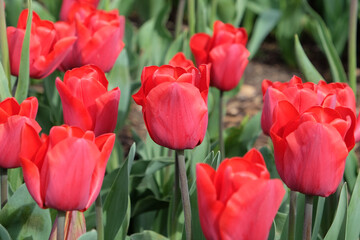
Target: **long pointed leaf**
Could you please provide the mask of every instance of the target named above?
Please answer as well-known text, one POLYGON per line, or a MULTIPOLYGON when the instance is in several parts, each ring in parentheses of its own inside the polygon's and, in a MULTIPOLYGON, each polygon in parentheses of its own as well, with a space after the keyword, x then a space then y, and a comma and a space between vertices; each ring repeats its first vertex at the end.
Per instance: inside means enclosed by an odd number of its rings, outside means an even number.
POLYGON ((318 197, 318 199, 316 213, 315 221, 313 227, 312 238, 310 239, 315 240, 316 240, 319 230, 323 214, 324 206, 325 202, 325 198, 321 197, 318 197))
MULTIPOLYGON (((10 77, 10 67, 9 56, 8 47, 7 36, 6 23, 4 5, 4 1, 0 0, 0 36, 1 62, 3 66, 4 75, 8 80, 8 84, 7 88, 9 89, 10 77)), ((2 84, 1 87, 3 87, 2 84)))
POLYGON ((11 97, 11 94, 9 88, 8 82, 6 77, 6 73, 5 73, 2 65, 0 62, 0 101, 1 101, 8 97, 11 97))
POLYGON ((357 178, 354 190, 352 194, 347 213, 346 236, 345 239, 348 240, 357 239, 359 238, 360 230, 359 224, 360 220, 360 172, 357 177, 357 178))

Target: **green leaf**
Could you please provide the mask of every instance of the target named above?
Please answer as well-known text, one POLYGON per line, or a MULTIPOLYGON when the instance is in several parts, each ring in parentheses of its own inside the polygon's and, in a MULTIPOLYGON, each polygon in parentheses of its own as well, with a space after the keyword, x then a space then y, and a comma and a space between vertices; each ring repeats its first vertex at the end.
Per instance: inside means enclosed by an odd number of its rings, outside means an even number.
POLYGON ((279 10, 273 9, 269 9, 260 13, 260 14, 255 23, 254 29, 248 44, 248 49, 250 53, 250 57, 248 58, 252 59, 255 55, 266 36, 271 32, 278 22, 281 16, 281 12, 279 10))
POLYGON ((5 13, 4 9, 3 0, 1 0, 0 3, 0 51, 1 49, 0 56, 1 61, 0 68, 0 79, 1 83, 0 87, 2 88, 5 87, 5 89, 0 92, 0 97, 2 99, 4 98, 1 94, 1 92, 6 90, 7 89, 9 90, 10 69, 9 55, 6 25, 5 13), (3 85, 2 80, 3 82, 3 78, 7 80, 7 85, 3 85))
POLYGON ((24 38, 22 46, 20 63, 18 80, 18 84, 16 90, 15 97, 19 103, 20 103, 27 98, 30 78, 29 79, 30 69, 30 64, 29 60, 30 50, 30 39, 31 27, 33 11, 32 10, 32 0, 28 0, 28 7, 29 13, 28 15, 26 29, 24 38))
POLYGON ((298 37, 299 36, 295 35, 295 50, 297 62, 299 66, 307 81, 318 83, 320 79, 321 80, 325 80, 324 79, 316 69, 310 61, 307 56, 302 47, 298 37))
POLYGON ((236 11, 235 18, 233 22, 234 27, 235 26, 239 26, 243 17, 246 7, 248 1, 246 0, 236 0, 236 6, 235 4, 236 11))
POLYGON ((335 240, 339 239, 339 235, 344 219, 346 219, 347 203, 347 188, 346 183, 345 183, 342 188, 338 205, 333 222, 332 222, 331 226, 326 235, 324 239, 325 240, 335 240))
POLYGON ((50 13, 48 9, 42 4, 39 4, 41 3, 35 1, 34 3, 33 1, 33 11, 34 11, 39 15, 42 20, 48 20, 54 22, 56 21, 57 17, 56 17, 50 13))
POLYGON ((128 196, 128 205, 125 217, 123 222, 115 238, 116 239, 121 240, 125 239, 127 234, 130 222, 131 214, 131 205, 130 196, 128 196))
POLYGON ((167 209, 169 205, 169 203, 167 200, 159 199, 154 196, 150 195, 147 196, 136 201, 132 214, 132 217, 145 212, 150 211, 162 209, 167 209))
POLYGON ((351 193, 352 193, 354 189, 355 184, 357 180, 358 163, 358 159, 356 155, 354 148, 348 155, 346 161, 344 176, 345 179, 349 187, 350 194, 351 193))
POLYGON ((346 231, 345 239, 348 240, 358 239, 359 238, 360 230, 359 226, 360 218, 360 174, 359 172, 356 182, 355 187, 352 194, 347 212, 347 216, 346 231))
POLYGON ((165 56, 165 61, 163 62, 167 63, 173 58, 176 53, 181 52, 182 52, 183 43, 185 38, 187 34, 186 30, 185 32, 184 30, 171 44, 168 49, 165 56))
POLYGON ((286 227, 286 221, 288 216, 289 215, 281 212, 278 212, 275 217, 274 222, 275 229, 274 236, 275 238, 273 239, 280 239, 281 237, 281 233, 283 232, 285 225, 286 227))
POLYGON ((34 202, 26 187, 24 183, 9 199, 7 203, 4 207, 0 212, 0 224, 7 229, 10 235, 13 239, 25 239, 31 237, 34 239, 48 239, 51 231, 51 221, 50 214, 48 209, 45 210, 38 207, 38 205, 34 202))
POLYGON ((0 239, 5 240, 11 240, 11 238, 9 234, 5 228, 0 224, 0 239))
POLYGON ((140 233, 136 233, 131 235, 130 238, 132 240, 165 240, 169 239, 155 232, 147 230, 144 231, 140 233))
POLYGON ((12 191, 14 192, 22 185, 23 181, 23 177, 22 168, 15 168, 11 169, 8 169, 8 179, 9 185, 12 191))
POLYGON ((313 225, 312 238, 310 239, 315 240, 317 240, 318 235, 322 218, 323 214, 324 206, 325 202, 325 198, 323 197, 318 197, 317 205, 316 210, 315 220, 313 225))
POLYGON ((116 169, 120 167, 120 166, 123 161, 124 156, 123 155, 123 149, 121 144, 118 138, 116 138, 115 141, 114 147, 107 164, 106 169, 107 172, 112 172, 116 169))
POLYGON ((295 239, 298 240, 302 239, 302 235, 304 219, 305 205, 305 195, 301 193, 297 193, 296 210, 295 235, 295 239))
POLYGON ((11 93, 10 92, 8 80, 7 81, 6 75, 3 68, 2 64, 0 62, 0 101, 2 101, 6 98, 11 97, 11 93))
POLYGON ((93 229, 93 230, 90 231, 85 233, 78 238, 78 240, 97 240, 97 231, 93 229))
POLYGON ((195 20, 196 28, 196 32, 206 32, 207 27, 208 13, 207 5, 206 0, 197 0, 196 15, 196 22, 195 20))

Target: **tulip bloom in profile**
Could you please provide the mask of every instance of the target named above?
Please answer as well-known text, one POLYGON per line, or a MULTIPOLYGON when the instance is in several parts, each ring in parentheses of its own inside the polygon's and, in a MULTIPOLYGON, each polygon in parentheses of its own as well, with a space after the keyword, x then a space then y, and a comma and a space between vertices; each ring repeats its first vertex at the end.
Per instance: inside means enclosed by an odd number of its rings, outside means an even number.
POLYGON ((155 66, 144 67, 141 77, 141 87, 139 91, 133 95, 133 99, 137 104, 142 106, 143 117, 148 131, 152 139, 159 145, 178 150, 187 149, 191 149, 200 144, 205 136, 208 121, 207 100, 209 85, 209 70, 207 65, 200 65, 199 69, 192 67, 186 68, 164 65, 159 67, 155 66))
POLYGON ((334 109, 337 106, 342 106, 350 108, 354 113, 356 115, 355 97, 351 88, 346 83, 332 83, 328 84, 322 80, 317 84, 309 82, 303 83, 299 77, 293 76, 291 80, 285 83, 277 82, 272 82, 269 80, 264 80, 262 84, 263 102, 264 102, 261 121, 263 132, 268 135, 270 134, 270 129, 274 121, 274 110, 279 101, 286 100, 290 102, 296 109, 300 113, 302 113, 313 106, 326 106, 334 109))
POLYGON ((88 65, 80 68, 76 68, 65 73, 63 82, 58 77, 56 80, 56 87, 59 93, 62 102, 64 119, 65 124, 82 128, 84 130, 90 130, 94 131, 96 136, 106 133, 113 132, 116 126, 117 118, 118 106, 120 98, 120 89, 117 87, 110 91, 107 90, 108 86, 108 81, 100 68, 92 65, 88 65))
POLYGON ((75 4, 80 4, 87 5, 92 8, 96 9, 100 0, 63 0, 62 3, 60 14, 60 20, 65 21, 63 20, 68 20, 68 17, 70 11, 71 13, 72 6, 75 4))
POLYGON ((21 150, 21 161, 25 182, 29 192, 38 205, 42 208, 52 208, 63 211, 78 210, 86 210, 94 201, 97 197, 101 188, 107 162, 112 150, 115 139, 115 134, 111 133, 102 135, 95 138, 94 132, 88 131, 85 132, 79 128, 66 126, 56 126, 51 129, 49 136, 43 135, 41 139, 33 129, 26 125, 22 134, 28 136, 28 140, 21 150))
POLYGON ((221 163, 216 171, 210 166, 203 163, 197 164, 196 169, 196 179, 200 223, 204 234, 207 240, 240 239, 265 240, 268 236, 271 225, 279 207, 285 194, 285 190, 282 183, 279 179, 271 179, 263 158, 260 152, 255 149, 251 149, 244 157, 235 157, 225 160, 221 163))
MULTIPOLYGON (((57 34, 53 23, 46 20, 42 20, 34 11, 33 14, 30 39, 30 77, 39 79, 44 78, 53 72, 59 65, 70 51, 72 46, 76 40, 76 36, 69 36, 60 38, 57 34)), ((11 72, 12 75, 18 76, 19 72, 21 53, 25 32, 28 13, 27 9, 21 12, 18 22, 17 27, 7 27, 7 37, 9 48, 9 53, 11 72)))
POLYGON ((237 86, 248 63, 249 52, 245 46, 247 42, 247 31, 243 28, 236 28, 230 24, 225 24, 220 21, 215 21, 213 36, 210 36, 204 33, 196 33, 190 40, 190 46, 191 50, 194 55, 197 65, 202 64, 207 64, 211 63, 211 80, 210 85, 215 87, 223 91, 229 91, 237 86))
POLYGON ((69 70, 76 67, 80 67, 89 64, 94 64, 106 72, 110 71, 124 46, 123 39, 125 24, 125 20, 124 16, 120 16, 117 10, 108 11, 100 10, 91 10, 85 5, 86 9, 81 10, 81 5, 75 5, 76 11, 80 11, 80 14, 74 13, 74 22, 60 22, 56 24, 57 31, 60 36, 76 36, 77 40, 70 53, 64 60, 60 66, 59 69, 63 71, 69 70))
POLYGON ((28 136, 24 135, 22 137, 21 132, 25 124, 28 124, 37 134, 41 131, 41 127, 39 125, 35 120, 38 108, 38 100, 34 97, 30 97, 25 100, 19 105, 15 98, 11 97, 13 98, 8 98, 1 102, 0 103, 0 168, 15 168, 20 167, 21 164, 19 156, 21 144, 25 141, 28 141, 28 136))
POLYGON ((285 183, 291 190, 310 195, 316 195, 326 197, 335 192, 342 178, 344 171, 346 159, 349 152, 354 146, 354 131, 356 123, 356 119, 352 109, 342 106, 331 108, 320 106, 315 106, 308 109, 301 113, 297 109, 293 104, 286 100, 282 100, 277 103, 274 112, 276 120, 270 131, 270 135, 273 142, 276 168, 280 176, 285 183))

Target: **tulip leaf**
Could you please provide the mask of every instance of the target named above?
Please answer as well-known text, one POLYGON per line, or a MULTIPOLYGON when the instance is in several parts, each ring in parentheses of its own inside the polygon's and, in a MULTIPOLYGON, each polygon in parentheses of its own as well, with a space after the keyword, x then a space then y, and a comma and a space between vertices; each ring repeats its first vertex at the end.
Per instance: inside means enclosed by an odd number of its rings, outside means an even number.
POLYGON ((187 32, 185 31, 183 31, 171 44, 168 49, 166 53, 164 62, 167 63, 174 57, 174 55, 178 53, 179 52, 183 52, 183 44, 184 40, 187 35, 187 32))
POLYGON ((360 220, 360 172, 357 177, 356 183, 353 191, 352 194, 347 212, 347 213, 346 233, 345 238, 347 240, 358 239, 360 232, 359 224, 360 220))
POLYGON ((57 21, 56 20, 55 16, 52 15, 44 5, 39 3, 40 2, 33 2, 33 6, 32 6, 34 11, 39 15, 42 20, 48 20, 53 22, 57 21))
POLYGON ((339 236, 344 219, 346 219, 347 203, 347 187, 346 183, 345 183, 342 188, 338 205, 333 222, 332 223, 330 228, 324 238, 324 240, 332 240, 341 239, 341 237, 339 236))
POLYGON ((3 68, 2 64, 0 62, 0 101, 2 101, 6 98, 11 97, 11 93, 10 92, 8 80, 7 81, 6 75, 3 68))
POLYGON ((125 217, 123 222, 115 238, 114 239, 122 240, 125 239, 127 234, 130 222, 131 214, 131 205, 130 196, 128 196, 128 205, 125 217))
POLYGON ((11 238, 7 230, 0 224, 0 239, 3 240, 11 240, 11 238))
MULTIPOLYGON (((2 0, 0 2, 0 48, 1 52, 0 53, 1 65, 1 70, 0 74, 1 78, 0 81, 7 80, 7 85, 3 85, 3 83, 1 83, 1 88, 5 87, 5 89, 3 90, 9 89, 10 73, 10 68, 9 55, 8 46, 7 35, 6 24, 5 13, 4 4, 3 6, 4 1, 2 0)), ((2 98, 1 94, 0 98, 2 98)))
POLYGON ((247 0, 236 0, 236 4, 235 5, 236 11, 235 18, 233 22, 234 27, 235 26, 239 26, 243 17, 246 8, 247 2, 247 0))
POLYGON ((316 213, 315 220, 313 225, 312 238, 310 239, 315 240, 317 240, 318 235, 322 218, 323 214, 324 206, 325 202, 325 198, 323 197, 318 197, 317 202, 316 213))
POLYGON ((150 211, 162 209, 165 209, 169 207, 169 201, 167 200, 160 199, 152 195, 149 195, 137 201, 136 202, 133 211, 131 215, 132 217, 145 212, 150 211))
POLYGON ((196 12, 196 22, 195 20, 196 28, 196 32, 207 32, 207 19, 208 11, 207 6, 205 2, 205 0, 197 0, 196 5, 197 3, 196 12))
POLYGON ((167 240, 169 239, 155 232, 147 230, 144 231, 140 233, 137 233, 133 234, 130 236, 130 240, 167 240))
POLYGON ((320 79, 321 80, 325 80, 324 79, 316 69, 310 61, 307 56, 302 47, 298 37, 299 36, 295 35, 295 51, 297 62, 301 70, 301 71, 304 75, 306 80, 314 83, 318 83, 320 79))
POLYGON ((19 103, 20 103, 27 98, 29 86, 30 78, 29 79, 30 69, 30 62, 29 58, 30 54, 30 41, 31 27, 33 11, 32 10, 32 0, 28 0, 28 14, 25 34, 22 46, 19 70, 18 80, 18 84, 16 88, 15 97, 19 103))
POLYGON ((250 57, 248 58, 252 59, 255 55, 259 48, 261 44, 266 37, 273 29, 276 25, 280 19, 281 15, 280 11, 276 9, 269 9, 260 13, 260 15, 257 19, 254 26, 254 29, 248 44, 248 49, 250 53, 250 57))
POLYGON ((274 239, 279 239, 281 238, 281 234, 284 230, 284 228, 286 225, 287 218, 288 214, 280 212, 278 212, 275 217, 273 224, 275 228, 274 229, 274 239))
POLYGON ((304 219, 305 205, 305 195, 301 193, 297 193, 296 207, 296 211, 295 228, 295 239, 298 240, 302 239, 302 235, 304 219))
POLYGON ((357 180, 358 160, 358 159, 354 150, 354 148, 348 155, 346 161, 344 176, 345 179, 349 187, 349 189, 350 193, 353 192, 355 184, 357 180))
POLYGON ((116 138, 115 141, 114 147, 107 164, 106 169, 107 172, 112 172, 116 169, 120 167, 120 163, 123 162, 124 155, 122 146, 118 138, 116 138))
POLYGON ((14 193, 22 184, 23 182, 23 177, 22 168, 15 168, 11 169, 8 169, 8 176, 9 186, 14 193))
POLYGON ((93 230, 90 231, 85 233, 78 238, 78 240, 97 240, 97 231, 93 229, 93 230))
POLYGON ((10 235, 13 239, 25 239, 31 237, 34 239, 46 239, 49 237, 51 230, 51 221, 50 214, 48 209, 45 210, 38 207, 38 205, 34 202, 26 187, 23 183, 9 199, 7 203, 4 207, 0 212, 0 224, 7 229, 10 235))
MULTIPOLYGON (((105 239, 114 239, 117 234, 118 233, 126 215, 127 210, 128 206, 128 198, 129 190, 128 192, 129 174, 130 164, 133 162, 134 154, 129 154, 129 156, 121 168, 119 168, 118 173, 106 198, 103 207, 104 217, 105 221, 104 223, 105 227, 104 229, 105 235, 105 239)), ((134 144, 129 152, 134 152, 136 148, 134 144)))

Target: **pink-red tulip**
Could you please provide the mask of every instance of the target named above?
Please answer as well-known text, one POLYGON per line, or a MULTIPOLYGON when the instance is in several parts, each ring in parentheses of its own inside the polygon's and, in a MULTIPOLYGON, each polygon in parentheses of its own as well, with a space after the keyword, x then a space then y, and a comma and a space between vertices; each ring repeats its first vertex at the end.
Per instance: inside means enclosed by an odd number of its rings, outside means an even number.
POLYGON ((76 36, 77 40, 74 45, 71 52, 67 56, 59 67, 60 70, 65 71, 76 67, 80 67, 89 64, 94 64, 106 72, 110 71, 124 46, 123 39, 125 24, 125 18, 119 15, 117 10, 110 11, 85 9, 78 14, 75 14, 75 18, 73 22, 60 22, 55 25, 60 36, 76 36))
POLYGON ((52 208, 63 211, 80 210, 85 210, 91 205, 98 195, 101 188, 107 162, 112 150, 115 139, 115 134, 111 133, 102 135, 95 138, 94 132, 88 131, 85 132, 79 128, 75 127, 61 126, 56 126, 51 129, 49 136, 44 136, 40 139, 37 133, 26 125, 23 130, 23 135, 27 136, 28 141, 22 147, 20 156, 25 182, 29 192, 38 205, 42 208, 52 208))
MULTIPOLYGON (((30 40, 30 56, 29 60, 30 64, 30 77, 39 79, 44 78, 53 72, 59 65, 70 51, 72 46, 76 40, 75 36, 64 37, 60 38, 56 31, 53 23, 46 20, 41 20, 39 16, 33 11, 30 40)), ((9 48, 9 54, 11 71, 12 75, 18 76, 19 72, 21 54, 28 14, 28 10, 23 10, 19 17, 17 27, 7 27, 7 36, 9 48)))
POLYGON ((296 106, 287 100, 282 100, 277 103, 274 112, 274 117, 275 121, 270 131, 270 135, 273 142, 276 167, 280 176, 287 186, 292 190, 301 192, 310 195, 317 195, 326 197, 335 192, 342 178, 344 172, 346 157, 355 144, 354 137, 354 131, 356 123, 356 119, 353 111, 349 108, 340 106, 340 107, 331 108, 320 106, 311 107, 303 112, 299 112, 296 106))
POLYGON ((200 144, 205 136, 208 121, 207 100, 209 85, 209 71, 207 65, 201 65, 198 69, 194 67, 184 68, 167 65, 144 67, 141 77, 141 87, 139 91, 133 95, 133 99, 137 104, 142 106, 143 117, 148 131, 152 139, 158 144, 173 149, 191 149, 200 144))
POLYGON ((350 108, 356 116, 355 98, 351 88, 346 83, 332 83, 328 84, 322 80, 317 84, 309 82, 303 83, 299 77, 294 76, 290 81, 285 83, 277 82, 272 82, 268 80, 264 80, 262 84, 263 99, 264 103, 261 121, 262 128, 265 134, 269 135, 271 126, 273 125, 274 119, 273 120, 274 110, 279 101, 286 100, 290 102, 296 108, 299 113, 302 113, 313 106, 324 106, 334 108, 337 106, 342 106, 350 108))
POLYGON ((176 67, 181 67, 186 69, 190 67, 194 67, 194 65, 192 61, 186 58, 186 57, 183 52, 178 52, 178 53, 174 55, 172 59, 169 61, 169 65, 176 67))
POLYGON ((271 180, 263 158, 259 151, 252 149, 243 157, 234 157, 230 159, 225 159, 219 166, 217 171, 207 164, 197 164, 196 169, 196 177, 199 214, 201 227, 207 240, 229 240, 242 239, 263 240, 267 239, 271 225, 284 196, 285 192, 282 182, 278 179, 271 180))
POLYGON ((29 124, 29 127, 32 127, 36 133, 40 133, 41 128, 35 120, 38 108, 38 100, 34 97, 30 97, 25 100, 19 105, 15 98, 8 98, 1 102, 0 103, 0 168, 15 168, 20 167, 21 164, 19 156, 21 144, 25 141, 28 141, 28 137, 26 135, 22 136, 21 132, 25 124, 29 124))
POLYGON ((58 77, 56 80, 56 87, 59 93, 62 102, 64 119, 65 124, 82 128, 84 130, 90 130, 94 131, 96 136, 106 133, 113 132, 116 126, 117 118, 118 106, 120 98, 120 89, 117 87, 110 91, 107 90, 108 86, 108 81, 100 68, 92 65, 87 65, 80 68, 76 68, 65 73, 63 82, 58 77))
POLYGON ((236 28, 230 24, 225 24, 220 21, 215 21, 213 36, 210 36, 204 33, 195 34, 190 40, 190 46, 191 50, 194 55, 197 65, 202 64, 207 64, 211 63, 211 85, 223 91, 227 91, 235 88, 238 84, 248 63, 249 52, 245 46, 247 42, 247 34, 245 28, 236 28))
POLYGON ((64 21, 67 20, 68 20, 69 15, 74 4, 79 4, 86 5, 92 8, 96 9, 100 0, 63 0, 62 3, 60 14, 60 20, 64 21))

